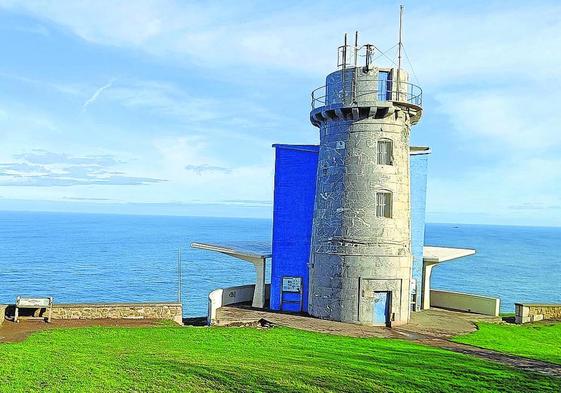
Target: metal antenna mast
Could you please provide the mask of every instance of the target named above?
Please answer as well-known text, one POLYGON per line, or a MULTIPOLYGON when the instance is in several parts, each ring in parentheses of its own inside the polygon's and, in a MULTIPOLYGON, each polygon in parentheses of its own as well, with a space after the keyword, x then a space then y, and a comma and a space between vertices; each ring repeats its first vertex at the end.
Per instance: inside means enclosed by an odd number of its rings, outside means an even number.
POLYGON ((402 48, 402 22, 404 6, 400 4, 399 25, 399 32, 398 53, 398 61, 397 80, 398 78, 397 85, 397 99, 399 102, 401 93, 400 87, 401 77, 400 73, 401 73, 402 48))
POLYGON ((358 42, 359 32, 357 31, 355 31, 354 51, 354 65, 355 69, 357 67, 358 53, 359 49, 358 46, 358 42))
POLYGON ((182 255, 182 251, 180 247, 178 250, 178 302, 182 304, 182 255))
POLYGON ((402 24, 403 12, 404 6, 400 4, 399 26, 399 33, 398 52, 398 70, 401 69, 402 51, 402 24))
POLYGON ((345 33, 344 36, 344 44, 342 50, 342 66, 341 70, 342 74, 342 98, 343 102, 346 102, 346 83, 345 83, 347 60, 347 33, 345 33))

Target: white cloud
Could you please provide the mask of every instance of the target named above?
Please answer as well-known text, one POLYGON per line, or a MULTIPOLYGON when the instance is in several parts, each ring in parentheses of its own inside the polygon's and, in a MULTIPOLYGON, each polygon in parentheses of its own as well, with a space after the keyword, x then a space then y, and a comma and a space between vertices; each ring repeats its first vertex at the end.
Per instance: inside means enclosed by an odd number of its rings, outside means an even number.
POLYGON ((276 7, 273 12, 267 12, 267 8, 273 6, 249 2, 215 5, 192 2, 155 1, 143 0, 133 2, 93 1, 71 2, 56 2, 28 1, 24 2, 2 1, 4 6, 25 12, 63 26, 73 33, 88 41, 101 44, 136 48, 160 56, 188 57, 194 62, 218 68, 230 65, 260 65, 318 72, 318 67, 324 70, 334 64, 335 58, 334 43, 340 41, 342 33, 346 28, 354 28, 357 23, 369 26, 377 13, 373 10, 363 13, 358 20, 350 15, 333 14, 331 7, 314 5, 282 8, 276 7), (248 18, 252 13, 256 18, 248 18))
POLYGON ((168 2, 140 0, 134 2, 116 1, 62 1, 58 2, 38 1, 27 1, 23 2, 7 0, 2 2, 4 6, 14 9, 19 9, 55 22, 67 27, 76 34, 89 41, 111 43, 115 45, 138 45, 162 33, 162 19, 173 18, 173 12, 169 7, 168 2))
POLYGON ((204 173, 209 173, 216 172, 223 173, 227 174, 232 172, 233 171, 229 168, 219 166, 215 166, 206 164, 190 164, 185 166, 185 170, 187 171, 191 171, 195 173, 200 176, 204 173))
MULTIPOLYGON (((197 63, 218 68, 230 65, 250 65, 267 66, 305 72, 309 75, 322 75, 335 67, 335 47, 340 44, 343 32, 358 29, 365 40, 376 40, 375 44, 382 48, 392 47, 396 40, 397 7, 391 2, 376 3, 367 8, 363 2, 347 3, 348 12, 333 12, 333 3, 288 4, 283 7, 246 1, 220 5, 186 2, 142 0, 133 2, 97 1, 60 1, 54 2, 32 1, 0 1, 4 6, 26 12, 61 25, 87 41, 108 45, 133 47, 159 56, 186 57, 197 63)), ((452 82, 475 84, 509 74, 528 73, 537 78, 550 75, 554 65, 561 66, 561 53, 557 49, 556 41, 561 31, 561 5, 552 1, 539 6, 525 2, 511 2, 507 8, 501 1, 467 8, 463 2, 450 2, 444 6, 411 3, 405 11, 405 42, 421 80, 437 86, 452 82)))
POLYGON ((157 81, 123 81, 114 86, 106 94, 106 99, 130 109, 135 109, 141 111, 149 111, 154 114, 182 119, 183 121, 191 124, 216 118, 222 115, 225 105, 217 100, 203 97, 196 97, 181 89, 171 84, 157 81))
POLYGON ((499 157, 510 156, 514 151, 523 157, 537 156, 557 148, 561 145, 561 135, 556 117, 550 110, 550 104, 560 103, 560 99, 555 91, 549 91, 547 83, 525 86, 522 92, 519 87, 486 89, 488 88, 462 90, 458 92, 437 94, 436 99, 439 106, 435 109, 449 118, 455 130, 459 131, 463 139, 472 143, 482 151, 492 151, 494 155, 499 157))
POLYGON ((150 115, 156 117, 157 121, 161 119, 172 120, 187 130, 181 134, 214 136, 215 140, 236 139, 253 144, 259 143, 264 146, 270 146, 271 141, 262 134, 263 130, 271 129, 282 124, 287 124, 287 119, 274 109, 266 106, 267 102, 242 95, 242 93, 230 94, 225 97, 219 97, 210 91, 206 91, 202 94, 189 91, 172 83, 155 80, 130 80, 120 79, 118 83, 114 83, 110 89, 104 92, 104 100, 112 105, 116 104, 127 109, 135 111, 143 115, 150 115))
POLYGON ((423 81, 428 85, 438 87, 445 84, 474 87, 507 80, 520 84, 521 90, 524 86, 524 80, 541 80, 558 74, 561 63, 561 54, 557 49, 559 36, 561 32, 561 4, 557 2, 545 2, 539 6, 529 2, 509 2, 508 7, 504 7, 504 2, 491 2, 488 4, 469 7, 465 2, 452 8, 429 6, 411 11, 411 33, 406 38, 406 42, 413 56, 416 70, 423 81))
POLYGON ((203 164, 220 166, 221 163, 209 157, 208 146, 208 142, 203 136, 197 135, 190 135, 190 136, 159 138, 152 142, 159 153, 165 165, 170 168, 175 168, 184 173, 184 167, 191 164, 203 164))
POLYGON ((94 92, 92 96, 87 99, 82 106, 83 111, 87 110, 88 106, 94 103, 104 91, 112 87, 113 84, 115 80, 113 79, 106 84, 100 87, 94 92))
POLYGON ((460 176, 448 176, 444 177, 430 176, 428 186, 430 190, 427 207, 429 218, 436 213, 447 215, 447 220, 464 215, 478 216, 475 222, 481 222, 485 214, 493 219, 483 221, 487 223, 499 222, 523 225, 545 223, 549 225, 561 225, 561 188, 561 158, 539 158, 521 159, 515 155, 493 167, 482 164, 472 167, 460 176))
POLYGON ((20 154, 14 157, 19 160, 0 164, 0 175, 2 179, 0 187, 59 187, 82 186, 132 186, 159 183, 166 180, 141 176, 130 176, 120 171, 115 171, 115 167, 125 163, 111 155, 89 155, 81 157, 60 153, 55 153, 43 150, 34 150, 33 152, 20 154))
POLYGON ((27 88, 31 86, 40 89, 48 89, 65 95, 81 97, 87 97, 91 87, 83 84, 73 84, 54 82, 32 78, 25 76, 3 72, 0 72, 0 78, 20 82, 27 88))
POLYGON ((201 200, 208 202, 219 202, 225 200, 272 200, 272 184, 273 172, 271 160, 262 163, 236 166, 229 165, 212 150, 205 137, 196 135, 173 138, 161 138, 153 142, 159 154, 154 170, 161 176, 171 181, 160 185, 165 195, 182 195, 187 201, 201 200), (228 170, 186 170, 186 168, 219 168, 228 170), (189 194, 184 194, 187 189, 189 194))
MULTIPOLYGON (((452 211, 485 209, 509 211, 507 207, 536 203, 541 206, 557 206, 560 190, 551 185, 561 180, 557 174, 561 165, 555 154, 561 144, 561 136, 554 111, 561 105, 561 53, 558 40, 561 35, 561 4, 547 1, 540 6, 526 2, 497 2, 470 4, 455 2, 407 5, 405 21, 405 45, 426 95, 426 118, 438 126, 449 120, 446 143, 469 146, 475 156, 486 161, 484 166, 466 156, 465 166, 453 177, 440 176, 437 168, 431 167, 431 209, 452 211)), ((273 90, 297 73, 304 79, 314 78, 319 84, 324 75, 335 67, 335 50, 345 31, 361 30, 362 41, 372 41, 382 48, 391 47, 396 41, 396 4, 389 2, 366 3, 349 1, 346 12, 334 12, 333 3, 286 3, 282 4, 242 2, 211 5, 190 2, 156 1, 117 2, 85 1, 81 2, 1 1, 7 7, 59 25, 90 43, 128 48, 157 58, 166 64, 201 65, 215 81, 224 78, 231 86, 243 78, 269 78, 277 84, 250 86, 255 95, 260 88, 273 90)), ((260 157, 235 165, 216 150, 224 138, 240 138, 236 141, 268 148, 271 141, 255 130, 270 128, 285 129, 290 117, 270 103, 244 98, 243 104, 210 93, 203 96, 160 81, 121 80, 103 92, 103 101, 140 112, 157 114, 180 120, 184 128, 154 142, 156 151, 139 170, 149 176, 174 180, 160 185, 168 194, 229 199, 270 198, 272 166, 260 157), (229 175, 222 171, 185 171, 185 168, 231 168, 229 175)), ((78 94, 85 99, 84 90, 79 88, 78 94)))

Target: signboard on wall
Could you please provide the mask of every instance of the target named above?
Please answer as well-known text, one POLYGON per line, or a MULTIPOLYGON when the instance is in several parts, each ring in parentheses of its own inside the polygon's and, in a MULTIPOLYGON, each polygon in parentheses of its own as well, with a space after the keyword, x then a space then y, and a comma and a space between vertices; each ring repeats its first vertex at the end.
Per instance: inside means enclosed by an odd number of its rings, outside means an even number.
POLYGON ((302 290, 302 278, 300 277, 283 277, 282 282, 282 291, 285 292, 291 292, 300 293, 302 290))
POLYGON ((52 298, 39 298, 21 297, 17 297, 16 300, 16 306, 22 308, 43 308, 48 307, 50 306, 52 302, 52 298))

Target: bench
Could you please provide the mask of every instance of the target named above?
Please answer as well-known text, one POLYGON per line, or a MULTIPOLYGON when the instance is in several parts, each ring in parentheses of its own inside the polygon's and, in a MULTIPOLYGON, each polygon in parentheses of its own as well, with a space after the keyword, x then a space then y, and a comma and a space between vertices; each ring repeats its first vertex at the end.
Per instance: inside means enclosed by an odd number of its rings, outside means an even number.
MULTIPOLYGON (((40 309, 45 308, 47 315, 47 322, 51 322, 53 299, 52 297, 35 298, 18 296, 16 299, 15 311, 14 322, 19 322, 19 318, 24 318, 19 316, 19 309, 40 309)), ((40 319, 44 320, 45 318, 41 316, 39 317, 34 316, 30 317, 24 317, 27 319, 40 319)))

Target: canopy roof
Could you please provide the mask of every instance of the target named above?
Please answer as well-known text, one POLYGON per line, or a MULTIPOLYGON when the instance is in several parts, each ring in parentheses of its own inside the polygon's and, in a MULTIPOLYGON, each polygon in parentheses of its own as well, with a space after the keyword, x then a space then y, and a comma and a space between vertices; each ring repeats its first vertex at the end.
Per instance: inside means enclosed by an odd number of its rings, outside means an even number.
MULTIPOLYGON (((242 259, 247 258, 271 258, 272 254, 270 244, 255 242, 239 242, 222 244, 195 242, 190 245, 194 248, 222 253, 234 257, 242 259)), ((455 248, 447 247, 425 246, 423 249, 423 261, 431 263, 439 263, 475 254, 475 249, 455 248)))
POLYGON ((192 248, 218 252, 240 259, 251 258, 256 258, 263 259, 272 257, 270 246, 265 246, 262 244, 253 242, 251 243, 239 243, 239 245, 202 243, 200 242, 195 242, 191 244, 192 248))
POLYGON ((474 249, 454 248, 446 247, 424 246, 423 249, 423 261, 431 263, 439 263, 475 254, 476 251, 474 249))

